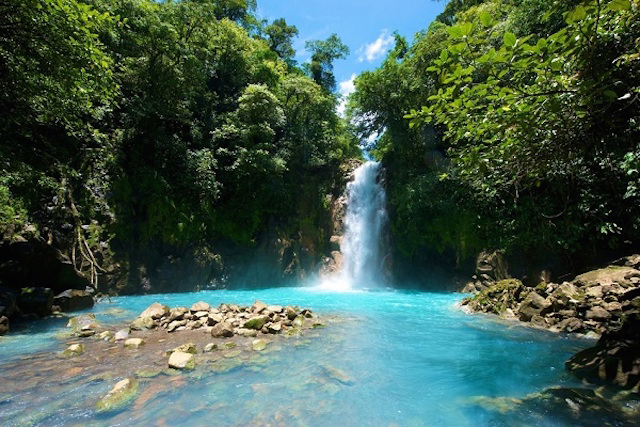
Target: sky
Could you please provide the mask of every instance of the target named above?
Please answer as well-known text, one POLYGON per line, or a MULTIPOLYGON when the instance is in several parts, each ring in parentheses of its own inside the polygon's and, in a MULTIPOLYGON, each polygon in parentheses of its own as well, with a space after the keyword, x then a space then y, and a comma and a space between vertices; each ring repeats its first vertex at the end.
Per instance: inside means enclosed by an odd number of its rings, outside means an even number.
POLYGON ((299 31, 299 37, 293 42, 297 53, 296 61, 301 64, 308 61, 311 55, 304 50, 305 42, 311 40, 324 40, 335 32, 350 49, 351 53, 346 60, 337 60, 334 64, 334 72, 339 92, 346 96, 354 90, 353 79, 363 71, 376 69, 394 44, 393 31, 397 32, 411 42, 418 31, 426 29, 436 16, 444 10, 446 0, 258 0, 258 16, 271 22, 275 19, 284 17, 289 25, 295 25, 299 31))

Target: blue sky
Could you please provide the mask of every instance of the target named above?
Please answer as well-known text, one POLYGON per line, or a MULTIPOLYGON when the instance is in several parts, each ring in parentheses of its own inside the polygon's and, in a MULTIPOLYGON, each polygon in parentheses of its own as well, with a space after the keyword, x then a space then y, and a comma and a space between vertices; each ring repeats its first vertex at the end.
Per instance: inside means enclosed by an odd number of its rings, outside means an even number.
POLYGON ((296 58, 299 63, 307 62, 310 56, 304 49, 305 41, 310 40, 325 39, 335 32, 351 50, 350 56, 345 60, 339 60, 334 63, 334 72, 340 93, 346 95, 353 90, 353 77, 363 71, 374 69, 378 66, 394 44, 392 32, 397 31, 411 42, 415 33, 428 27, 435 17, 443 11, 446 1, 422 0, 258 0, 258 15, 270 22, 277 18, 284 17, 289 25, 295 25, 299 31, 299 37, 293 42, 298 54, 296 58))

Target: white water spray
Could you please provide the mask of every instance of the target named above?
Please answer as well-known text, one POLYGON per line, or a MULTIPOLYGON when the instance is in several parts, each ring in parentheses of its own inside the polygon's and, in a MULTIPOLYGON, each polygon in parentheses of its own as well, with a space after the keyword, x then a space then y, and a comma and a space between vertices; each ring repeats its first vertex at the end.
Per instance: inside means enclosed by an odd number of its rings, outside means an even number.
POLYGON ((355 170, 353 181, 347 185, 347 209, 344 221, 345 231, 341 245, 343 260, 342 268, 337 277, 327 278, 320 287, 345 291, 354 289, 371 288, 384 283, 383 261, 384 255, 384 230, 387 222, 386 201, 386 194, 378 179, 381 167, 378 162, 369 161, 355 170))

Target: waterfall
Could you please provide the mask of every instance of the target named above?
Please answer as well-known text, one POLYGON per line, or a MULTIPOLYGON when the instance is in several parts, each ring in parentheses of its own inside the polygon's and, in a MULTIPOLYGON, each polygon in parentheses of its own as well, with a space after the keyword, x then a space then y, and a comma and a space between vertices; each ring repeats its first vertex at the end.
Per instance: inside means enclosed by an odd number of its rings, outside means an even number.
POLYGON ((320 287, 338 290, 347 290, 360 288, 371 288, 384 283, 383 261, 385 253, 384 235, 387 222, 386 201, 386 194, 379 181, 381 166, 378 162, 368 161, 355 170, 353 179, 347 186, 347 206, 344 221, 344 233, 340 247, 343 259, 341 269, 336 278, 327 278, 320 287))

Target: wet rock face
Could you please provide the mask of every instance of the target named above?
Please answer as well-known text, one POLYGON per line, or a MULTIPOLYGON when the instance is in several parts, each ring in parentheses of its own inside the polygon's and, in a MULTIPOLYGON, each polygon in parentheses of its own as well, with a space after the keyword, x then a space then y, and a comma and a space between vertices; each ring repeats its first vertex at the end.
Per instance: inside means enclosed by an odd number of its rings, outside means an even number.
POLYGON ((494 283, 507 279, 511 277, 508 272, 508 265, 503 251, 497 250, 485 250, 480 253, 476 260, 476 269, 471 281, 466 284, 462 291, 463 293, 477 292, 485 290, 494 283))
POLYGON ((566 362, 566 368, 581 379, 594 383, 611 383, 626 389, 632 389, 640 393, 640 311, 627 315, 621 327, 605 333, 594 347, 583 350, 572 357, 566 362))
POLYGON ((23 314, 33 314, 42 317, 50 314, 54 299, 54 295, 52 289, 48 288, 34 287, 31 287, 22 289, 17 301, 19 307, 23 314))

